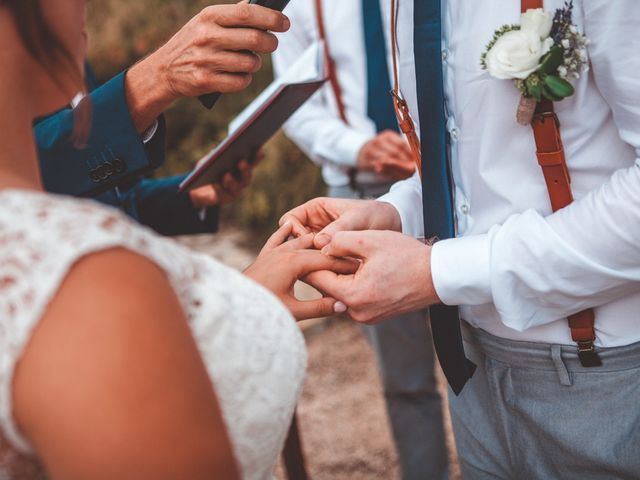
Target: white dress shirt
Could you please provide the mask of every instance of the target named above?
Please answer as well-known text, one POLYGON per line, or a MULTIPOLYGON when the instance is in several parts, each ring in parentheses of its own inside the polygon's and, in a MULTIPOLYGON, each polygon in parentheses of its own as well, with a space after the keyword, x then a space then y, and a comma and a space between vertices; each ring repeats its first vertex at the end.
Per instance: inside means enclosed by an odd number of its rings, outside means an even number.
MULTIPOLYGON (((367 115, 367 90, 366 49, 364 39, 361 0, 323 0, 324 25, 329 48, 335 63, 349 126, 340 119, 333 91, 328 82, 323 88, 292 116, 284 126, 285 133, 316 163, 322 166, 323 178, 329 186, 344 186, 349 184, 349 169, 356 167, 358 155, 364 144, 376 136, 376 125, 367 115)), ((280 44, 273 56, 273 63, 276 76, 283 74, 292 63, 314 42, 319 40, 314 0, 295 0, 289 4, 284 12, 291 19, 291 30, 279 36, 280 44)), ((390 183, 390 180, 370 172, 360 172, 357 177, 358 184, 375 184, 390 183)), ((386 40, 390 14, 389 0, 382 0, 382 11, 386 40)), ((391 57, 388 61, 391 75, 391 57)))
MULTIPOLYGON (((469 1, 443 0, 442 58, 449 134, 451 138, 458 238, 437 242, 432 251, 432 274, 437 293, 445 304, 461 305, 461 315, 472 324, 500 337, 540 342, 572 344, 566 316, 590 307, 595 307, 597 346, 620 346, 640 341, 640 130, 640 38, 637 31, 640 18, 639 0, 574 0, 574 23, 588 36, 591 70, 575 82, 576 94, 556 104, 576 202, 553 214, 543 176, 536 160, 532 128, 517 125, 515 115, 519 94, 511 81, 494 79, 480 67, 480 56, 495 29, 504 24, 519 23, 520 2, 500 0, 469 1)), ((415 68, 413 62, 413 0, 400 0, 399 43, 402 61, 401 86, 417 121, 415 68)), ((423 235, 420 181, 415 177, 395 185, 390 193, 381 199, 394 205, 401 215, 404 233, 416 236, 423 235)), ((563 0, 547 0, 544 5, 550 13, 563 6, 563 0)))

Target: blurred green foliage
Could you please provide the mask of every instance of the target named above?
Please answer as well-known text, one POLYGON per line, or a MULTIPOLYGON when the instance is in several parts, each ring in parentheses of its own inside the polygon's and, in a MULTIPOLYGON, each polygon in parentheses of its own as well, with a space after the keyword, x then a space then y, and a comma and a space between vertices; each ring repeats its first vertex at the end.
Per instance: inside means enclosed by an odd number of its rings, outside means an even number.
MULTIPOLYGON (((89 56, 98 78, 106 80, 139 60, 166 41, 185 23, 207 5, 233 2, 221 0, 206 1, 200 0, 102 0, 98 2, 90 2, 88 24, 90 40, 89 56)), ((289 209, 311 198, 324 194, 325 188, 318 169, 280 132, 264 147, 265 158, 255 171, 253 183, 237 203, 224 208, 224 218, 243 228, 250 228, 257 245, 261 243, 274 229, 280 216, 289 209)), ((212 111, 205 110, 196 99, 182 99, 166 112, 168 127, 166 165, 156 172, 157 176, 171 175, 188 171, 202 156, 226 136, 227 125, 248 103, 273 80, 270 59, 265 56, 263 69, 256 75, 252 84, 245 92, 223 96, 212 111)))

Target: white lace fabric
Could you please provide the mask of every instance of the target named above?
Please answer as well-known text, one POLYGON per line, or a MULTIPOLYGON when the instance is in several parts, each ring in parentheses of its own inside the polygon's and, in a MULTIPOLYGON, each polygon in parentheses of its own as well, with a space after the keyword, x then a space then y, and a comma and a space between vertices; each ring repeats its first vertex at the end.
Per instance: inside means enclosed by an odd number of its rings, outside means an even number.
POLYGON ((232 444, 243 478, 260 480, 271 477, 273 466, 282 447, 301 387, 306 365, 306 352, 302 336, 292 317, 274 296, 239 273, 206 256, 197 254, 134 224, 118 212, 93 202, 18 190, 0 191, 0 480, 14 479, 27 480, 44 478, 38 460, 16 426, 12 417, 11 386, 15 367, 35 327, 73 264, 85 255, 114 247, 126 248, 150 259, 165 271, 186 313, 195 339, 214 386, 232 444))

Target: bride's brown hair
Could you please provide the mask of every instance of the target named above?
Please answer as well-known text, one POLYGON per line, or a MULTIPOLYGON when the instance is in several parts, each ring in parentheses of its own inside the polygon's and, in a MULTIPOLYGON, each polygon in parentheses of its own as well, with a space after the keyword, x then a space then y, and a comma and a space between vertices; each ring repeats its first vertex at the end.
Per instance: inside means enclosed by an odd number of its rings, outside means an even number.
POLYGON ((17 28, 24 45, 31 56, 39 62, 47 71, 53 80, 65 93, 70 92, 75 93, 80 90, 83 84, 83 72, 78 68, 73 56, 58 37, 51 29, 44 18, 41 9, 40 0, 0 0, 0 5, 5 5, 11 11, 16 22, 17 28))
MULTIPOLYGON (((0 6, 6 6, 11 12, 15 20, 18 31, 25 48, 34 59, 39 62, 62 92, 68 95, 69 99, 78 92, 84 90, 84 72, 78 66, 72 54, 57 35, 51 30, 42 13, 40 0, 0 0, 0 6)), ((79 147, 84 146, 89 135, 91 122, 91 107, 87 97, 74 111, 74 130, 72 135, 74 143, 79 147)))

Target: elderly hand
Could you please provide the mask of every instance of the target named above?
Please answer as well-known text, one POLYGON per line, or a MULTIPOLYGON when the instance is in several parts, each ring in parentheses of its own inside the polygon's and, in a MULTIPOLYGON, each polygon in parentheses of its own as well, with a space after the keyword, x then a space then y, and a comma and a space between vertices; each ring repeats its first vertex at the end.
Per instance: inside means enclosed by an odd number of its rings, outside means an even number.
POLYGON ((356 262, 350 260, 333 258, 311 249, 313 245, 313 234, 304 235, 293 240, 287 241, 292 232, 292 225, 287 223, 274 233, 265 245, 255 262, 245 270, 245 274, 268 289, 278 297, 298 320, 327 316, 346 311, 346 307, 332 297, 326 297, 318 300, 300 301, 294 296, 294 285, 298 279, 305 277, 311 273, 324 270, 344 274, 352 274, 357 268, 356 262))
POLYGON ((135 125, 139 132, 146 130, 161 113, 175 100, 182 97, 193 97, 212 92, 228 93, 242 90, 250 84, 253 74, 260 69, 262 63, 259 54, 272 53, 277 47, 277 37, 268 31, 283 32, 289 29, 290 24, 288 18, 280 12, 265 7, 243 3, 233 5, 217 5, 207 7, 194 17, 165 44, 129 70, 126 77, 126 89, 128 105, 135 125))
POLYGON ((292 223, 294 236, 299 236, 311 232, 319 232, 314 241, 315 247, 319 249, 328 244, 335 233, 341 231, 376 230, 388 230, 401 231, 400 217, 396 209, 390 204, 373 200, 357 200, 330 198, 316 198, 286 213, 280 220, 281 225, 287 222, 292 223))
POLYGON ((353 275, 345 275, 324 271, 310 274, 305 281, 327 295, 339 300, 347 306, 349 315, 358 322, 369 324, 375 323, 399 314, 417 310, 439 302, 433 284, 430 265, 431 247, 401 233, 385 231, 363 231, 361 232, 339 232, 334 235, 330 243, 323 248, 322 253, 332 257, 347 257, 356 258, 361 261, 358 270, 353 275))
POLYGON ((400 134, 394 131, 388 130, 382 132, 364 145, 359 153, 357 161, 358 169, 372 171, 395 181, 406 179, 414 173, 416 167, 412 153, 408 143, 400 134))
POLYGON ((245 189, 250 185, 253 174, 253 169, 262 159, 264 155, 259 151, 251 161, 243 160, 239 162, 235 171, 226 173, 219 184, 212 184, 193 189, 189 193, 193 204, 195 208, 206 208, 229 204, 237 200, 245 189))

